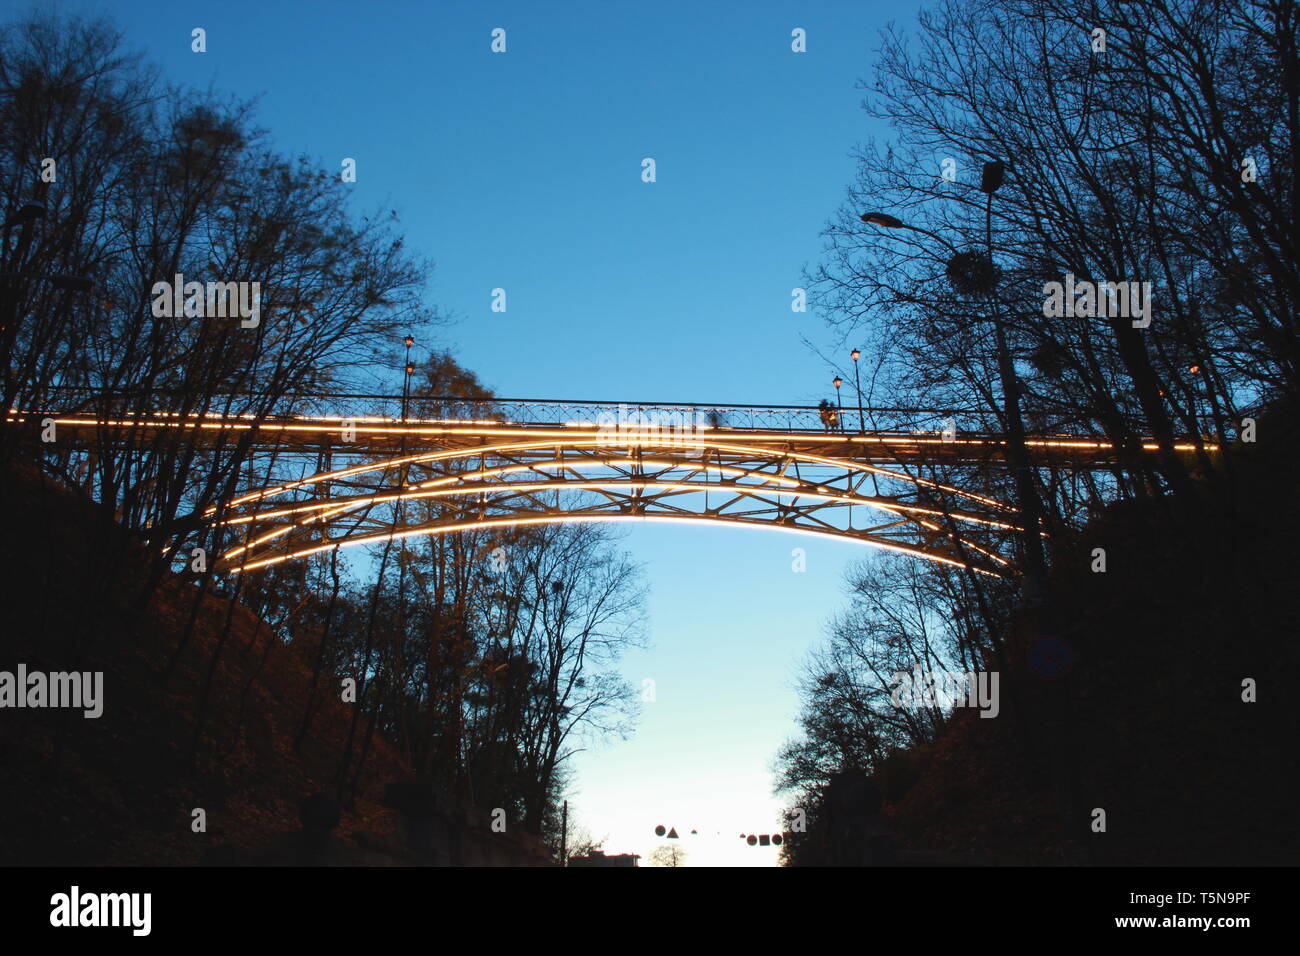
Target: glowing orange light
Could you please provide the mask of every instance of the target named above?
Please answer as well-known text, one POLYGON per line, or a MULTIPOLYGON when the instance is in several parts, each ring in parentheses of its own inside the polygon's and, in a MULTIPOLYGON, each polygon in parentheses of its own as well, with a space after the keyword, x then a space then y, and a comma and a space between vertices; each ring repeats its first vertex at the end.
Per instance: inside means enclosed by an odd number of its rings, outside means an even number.
MULTIPOLYGON (((759 527, 769 527, 789 533, 812 535, 820 537, 843 538, 865 545, 908 555, 956 567, 966 567, 965 563, 918 548, 867 537, 863 534, 845 535, 838 532, 733 519, 716 519, 703 516, 669 516, 653 515, 566 515, 525 518, 514 517, 459 523, 438 527, 424 527, 326 543, 229 568, 230 572, 239 573, 330 550, 419 536, 429 536, 476 528, 578 522, 608 522, 631 521, 716 524, 726 525, 749 524, 759 527)), ((992 577, 1000 577, 999 573, 970 565, 973 572, 992 577)))

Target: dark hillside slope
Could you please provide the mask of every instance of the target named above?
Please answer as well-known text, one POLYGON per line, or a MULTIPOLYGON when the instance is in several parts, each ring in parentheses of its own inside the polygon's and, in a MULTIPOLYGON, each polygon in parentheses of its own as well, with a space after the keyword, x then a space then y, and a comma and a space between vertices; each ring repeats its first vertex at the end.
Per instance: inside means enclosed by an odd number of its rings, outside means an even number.
MULTIPOLYGON (((198 760, 190 762, 195 711, 230 605, 214 596, 206 598, 194 633, 165 687, 161 679, 188 620, 196 588, 169 573, 146 610, 132 609, 142 579, 140 553, 95 504, 28 471, 0 469, 0 499, 5 517, 0 556, 0 669, 104 671, 104 715, 88 720, 78 711, 0 709, 0 864, 193 864, 217 845, 256 847, 299 827, 299 803, 312 792, 329 791, 351 716, 344 703, 327 696, 300 753, 291 746, 303 715, 311 675, 310 648, 286 647, 238 605, 217 668, 198 760), (206 810, 207 833, 191 831, 193 809, 206 810), (109 597, 96 603, 91 595, 106 580, 109 597), (105 554, 136 556, 103 560, 105 554)), ((383 835, 393 832, 396 814, 382 807, 383 784, 411 777, 393 749, 376 735, 354 807, 346 808, 338 833, 346 843, 354 830, 383 835)))
POLYGON ((905 846, 1001 859, 1122 865, 1295 864, 1300 858, 1300 708, 1292 698, 1300 668, 1300 484, 1293 417, 1279 414, 1260 419, 1258 444, 1232 447, 1233 480, 1225 488, 1198 484, 1197 499, 1113 508, 1090 525, 1053 571, 1051 612, 1013 638, 1002 689, 1006 714, 991 721, 962 710, 942 738, 929 747, 896 754, 877 775, 892 827, 905 846), (1107 571, 1095 574, 1090 567, 1093 548, 1106 550, 1107 571), (1257 682, 1258 703, 1243 703, 1243 679, 1257 682), (1093 810, 1106 811, 1106 833, 1092 833, 1093 810))

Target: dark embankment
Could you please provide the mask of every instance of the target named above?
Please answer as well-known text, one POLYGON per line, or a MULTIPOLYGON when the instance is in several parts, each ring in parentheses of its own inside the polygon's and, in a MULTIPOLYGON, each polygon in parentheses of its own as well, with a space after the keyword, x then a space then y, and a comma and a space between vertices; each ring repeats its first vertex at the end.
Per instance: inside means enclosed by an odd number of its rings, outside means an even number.
POLYGON ((1002 683, 1003 713, 991 720, 962 709, 943 737, 928 747, 894 754, 875 775, 886 819, 904 848, 969 855, 973 861, 1127 865, 1294 864, 1300 855, 1297 795, 1299 739, 1294 679, 1300 671, 1297 584, 1300 580, 1300 503, 1294 415, 1275 414, 1260 418, 1258 443, 1232 446, 1229 473, 1214 484, 1198 477, 1196 497, 1169 503, 1136 503, 1109 510, 1066 548, 1056 542, 1051 607, 1009 639, 1002 683), (1258 703, 1243 703, 1243 680, 1256 681, 1258 703), (1106 573, 1092 571, 1093 548, 1105 548, 1106 573), (1093 832, 1094 809, 1105 810, 1105 833, 1093 832))
MULTIPOLYGON (((76 710, 0 710, 0 865, 199 864, 212 847, 261 847, 300 827, 299 803, 311 793, 339 790, 333 782, 351 716, 336 694, 324 694, 301 748, 294 748, 311 681, 311 647, 285 646, 242 607, 208 596, 170 677, 163 680, 189 619, 197 588, 169 573, 145 608, 135 608, 143 584, 144 554, 91 502, 28 471, 0 468, 4 529, 0 552, 0 670, 13 671, 19 662, 41 671, 104 671, 103 715, 89 720, 76 710), (200 745, 192 758, 195 714, 229 612, 231 621, 216 666, 200 745), (192 832, 193 809, 206 811, 207 832, 192 832)), ((396 814, 382 806, 385 784, 411 776, 392 748, 376 734, 354 801, 346 801, 337 837, 347 845, 353 831, 384 835, 393 832, 396 814)))

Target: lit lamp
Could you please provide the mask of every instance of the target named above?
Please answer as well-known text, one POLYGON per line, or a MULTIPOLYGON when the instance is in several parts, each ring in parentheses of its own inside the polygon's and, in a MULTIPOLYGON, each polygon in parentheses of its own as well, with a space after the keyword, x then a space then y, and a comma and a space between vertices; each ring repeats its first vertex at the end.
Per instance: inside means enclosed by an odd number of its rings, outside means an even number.
POLYGON ((857 401, 859 413, 860 431, 865 434, 865 425, 864 421, 862 397, 860 385, 860 376, 858 363, 861 355, 859 349, 855 348, 851 351, 851 357, 854 364, 855 380, 855 386, 857 394, 857 401))
POLYGON ((406 353, 405 376, 403 382, 402 405, 402 417, 404 421, 407 416, 407 406, 409 394, 409 379, 416 369, 410 359, 410 352, 415 340, 409 333, 404 337, 404 344, 406 348, 406 353))

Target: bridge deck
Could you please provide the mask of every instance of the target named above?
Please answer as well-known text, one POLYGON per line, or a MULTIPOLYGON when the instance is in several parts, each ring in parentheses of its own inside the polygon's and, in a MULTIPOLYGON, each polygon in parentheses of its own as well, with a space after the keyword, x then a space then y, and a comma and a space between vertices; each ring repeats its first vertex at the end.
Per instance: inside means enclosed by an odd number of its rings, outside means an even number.
MULTIPOLYGON (((10 414, 8 422, 36 428, 42 420, 53 419, 60 441, 95 440, 146 447, 181 432, 195 433, 210 443, 228 445, 251 430, 254 434, 252 445, 256 449, 366 456, 392 455, 421 448, 467 448, 511 443, 534 444, 539 448, 578 445, 698 448, 731 445, 873 463, 970 463, 1000 460, 1005 453, 1006 437, 997 433, 946 429, 872 429, 739 426, 670 420, 668 424, 634 421, 519 421, 506 418, 407 418, 371 416, 334 416, 255 419, 250 416, 185 417, 164 413, 101 418, 91 415, 28 412, 10 414)), ((1056 461, 1081 466, 1105 466, 1117 460, 1117 448, 1102 437, 1064 434, 1035 434, 1025 441, 1032 456, 1045 463, 1056 461)), ((1181 456, 1196 452, 1194 443, 1181 441, 1174 447, 1181 456)), ((1141 448, 1147 453, 1157 452, 1157 445, 1148 439, 1141 448)))

